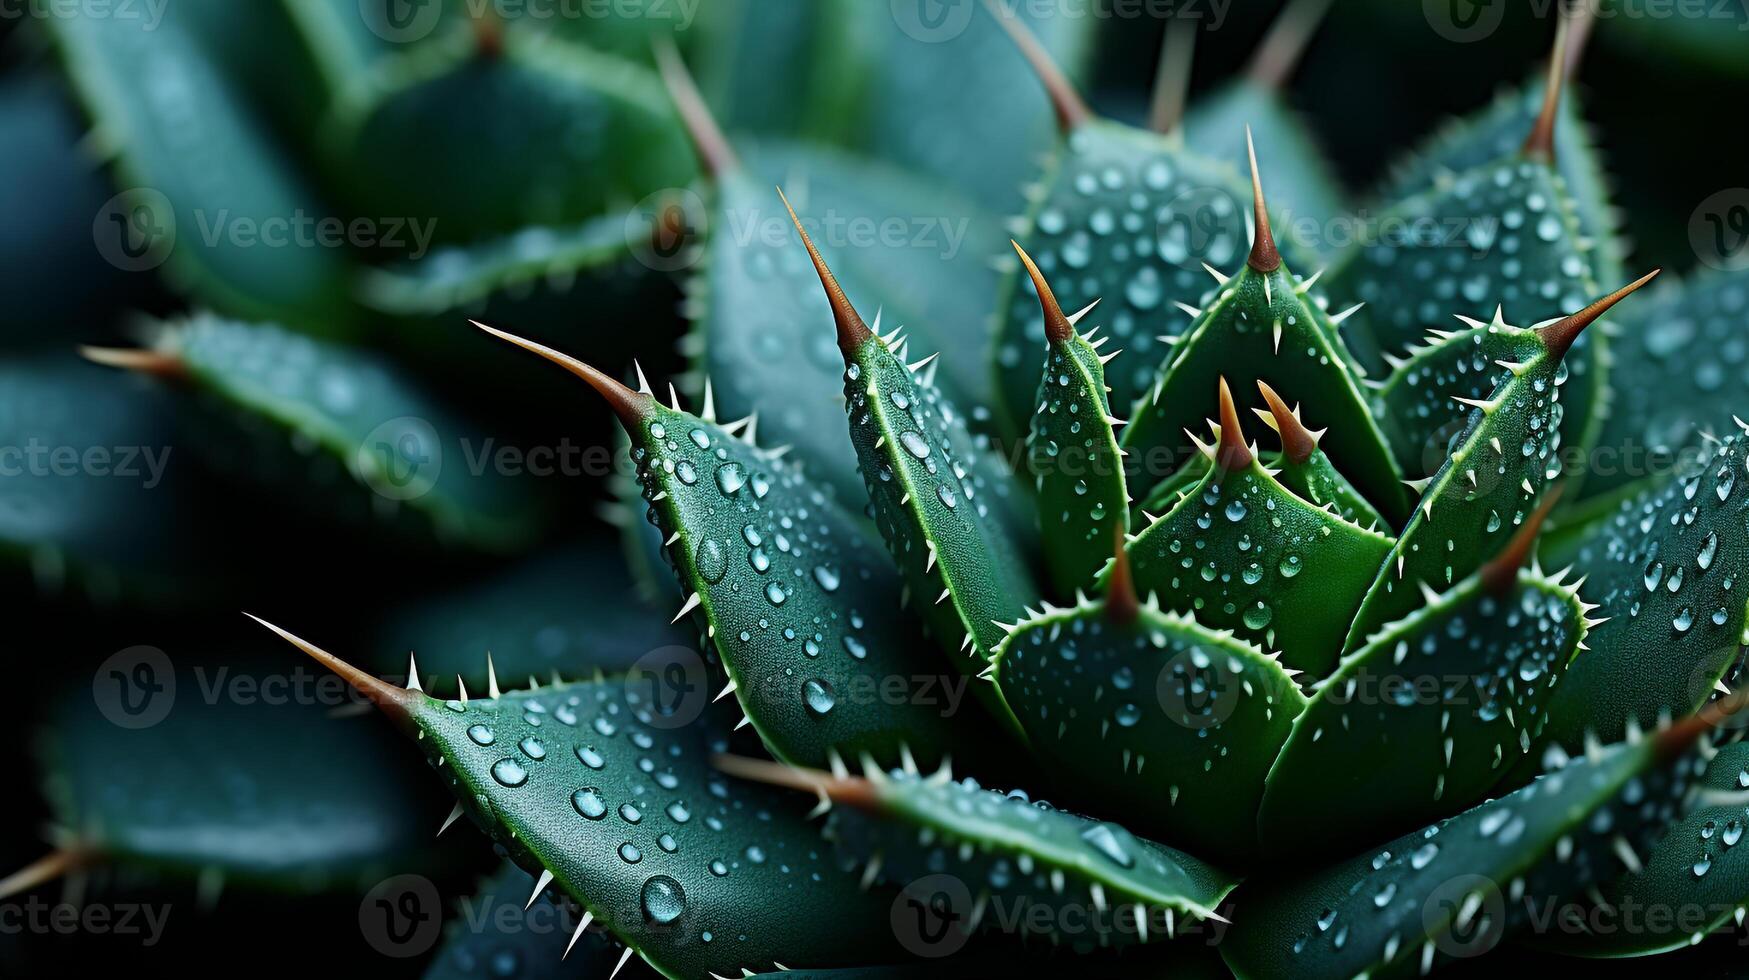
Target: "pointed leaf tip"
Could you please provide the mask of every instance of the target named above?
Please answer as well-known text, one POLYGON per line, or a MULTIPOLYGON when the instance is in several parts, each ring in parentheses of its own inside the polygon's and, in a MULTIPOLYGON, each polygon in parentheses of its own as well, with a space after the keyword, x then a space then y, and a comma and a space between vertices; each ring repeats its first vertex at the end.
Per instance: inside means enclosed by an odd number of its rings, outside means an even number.
POLYGON ((1586 328, 1619 302, 1661 274, 1660 268, 1594 302, 1582 310, 1547 326, 1538 329, 1538 333, 1550 353, 1557 357, 1562 357, 1586 328))
POLYGON ((1537 508, 1524 522, 1499 554, 1481 566, 1478 572, 1486 589, 1497 596, 1507 594, 1516 583, 1519 570, 1527 564, 1533 552, 1542 527, 1547 517, 1562 496, 1564 486, 1556 485, 1547 492, 1537 508))
POLYGON ((1254 199, 1254 214, 1255 236, 1248 263, 1254 270, 1266 273, 1275 271, 1282 263, 1270 226, 1251 129, 1247 125, 1246 130, 1247 149, 1254 199))
POLYGON ((1254 458, 1245 442, 1239 422, 1238 414, 1227 382, 1223 375, 1219 381, 1220 440, 1216 455, 1216 463, 1224 471, 1232 472, 1249 466, 1254 458))
POLYGON ((862 808, 872 808, 878 802, 868 779, 826 773, 811 769, 791 766, 769 760, 719 753, 712 758, 713 765, 720 771, 734 777, 764 784, 806 792, 862 808))
POLYGON ((411 724, 411 706, 422 695, 388 683, 348 663, 307 641, 246 611, 244 615, 265 627, 334 672, 368 698, 395 721, 403 725, 411 724))
POLYGON ((1015 12, 992 0, 984 0, 984 6, 1008 35, 1043 85, 1051 102, 1061 131, 1066 134, 1080 128, 1094 118, 1093 113, 1043 45, 1015 12))
POLYGON ((1268 383, 1258 380, 1258 387, 1268 405, 1283 446, 1283 451, 1287 459, 1296 464, 1304 463, 1318 447, 1318 439, 1301 421, 1268 383))
POLYGON ((187 377, 187 366, 181 358, 171 353, 153 350, 114 348, 82 345, 77 349, 80 356, 92 363, 168 379, 181 379, 187 377))
POLYGON ((1552 165, 1555 161, 1555 132, 1558 119, 1558 112, 1568 66, 1567 51, 1573 23, 1568 15, 1559 12, 1556 37, 1549 64, 1542 106, 1536 121, 1522 148, 1524 156, 1552 165))
POLYGON ((649 417, 653 412, 654 399, 649 396, 632 390, 603 372, 577 359, 539 343, 494 328, 474 320, 469 320, 473 325, 486 333, 532 352, 570 372, 587 383, 608 402, 610 406, 627 426, 631 426, 649 417))
POLYGON ((851 358, 873 335, 853 306, 800 221, 798 216, 780 186, 778 193, 813 262, 832 309, 837 330, 838 344, 846 359, 851 358))
POLYGON ((1333 4, 1333 0, 1293 0, 1272 24, 1247 70, 1247 74, 1253 83, 1268 89, 1281 89, 1294 70, 1333 4))
POLYGON ((709 174, 717 177, 740 170, 740 161, 698 88, 694 79, 671 38, 662 35, 652 41, 653 52, 664 84, 690 137, 702 164, 709 174))
POLYGON ((1141 607, 1127 553, 1125 531, 1119 526, 1114 529, 1115 549, 1111 573, 1109 577, 1105 608, 1107 617, 1115 623, 1126 626, 1135 622, 1139 616, 1141 607))
POLYGON ((1073 325, 1063 312, 1047 281, 1032 259, 1018 243, 1011 240, 1035 288, 1044 318, 1046 338, 1052 344, 1065 342, 1075 334, 1073 325))

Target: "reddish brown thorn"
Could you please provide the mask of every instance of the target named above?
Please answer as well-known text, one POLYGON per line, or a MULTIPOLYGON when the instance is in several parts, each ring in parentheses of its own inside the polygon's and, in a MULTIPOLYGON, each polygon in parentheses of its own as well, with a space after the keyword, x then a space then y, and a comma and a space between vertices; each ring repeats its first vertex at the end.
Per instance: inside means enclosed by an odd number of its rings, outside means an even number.
POLYGON ((1293 72, 1332 4, 1332 0, 1295 0, 1273 23, 1249 66, 1247 73, 1252 82, 1266 88, 1279 89, 1293 72))
POLYGON ((1248 263, 1254 270, 1265 273, 1273 272, 1281 266, 1281 260, 1272 233, 1261 183, 1255 150, 1250 127, 1246 126, 1247 148, 1254 196, 1255 236, 1248 263))
POLYGON ((497 60, 503 56, 505 48, 505 23, 495 10, 488 8, 474 19, 473 30, 476 54, 481 58, 487 60, 497 60))
POLYGON ((1220 432, 1215 462, 1222 471, 1231 472, 1248 467, 1252 462, 1254 457, 1245 442, 1232 396, 1225 377, 1220 377, 1219 382, 1219 398, 1220 432))
POLYGON ((188 378, 187 364, 174 354, 159 351, 82 346, 78 348, 80 355, 91 362, 105 366, 119 368, 166 379, 180 380, 188 378))
POLYGON ((1582 61, 1596 18, 1598 0, 1578 0, 1566 15, 1566 19, 1570 26, 1570 32, 1567 39, 1565 63, 1563 67, 1564 76, 1569 80, 1575 76, 1582 61))
POLYGON ((1693 714, 1654 735, 1656 756, 1662 761, 1668 762, 1689 750, 1699 739, 1749 707, 1749 688, 1742 688, 1707 704, 1693 714))
POLYGON ((629 427, 652 416, 655 403, 651 395, 634 391, 597 369, 577 359, 536 342, 507 333, 471 319, 472 324, 486 333, 532 352, 572 373, 586 382, 607 401, 618 417, 629 427))
POLYGON ((1495 557, 1482 565, 1478 572, 1485 589, 1498 596, 1507 594, 1516 584, 1519 570, 1529 561, 1546 518, 1561 497, 1564 486, 1555 486, 1547 491, 1538 507, 1514 534, 1504 549, 1495 557))
POLYGON ((32 890, 44 884, 58 879, 87 865, 95 856, 89 852, 75 848, 64 848, 53 852, 17 871, 0 879, 0 901, 32 890))
POLYGON ((706 172, 717 177, 740 170, 740 163, 671 39, 660 36, 652 42, 655 58, 665 85, 690 136, 695 149, 706 172))
POLYGON ((1150 108, 1150 129, 1162 135, 1173 133, 1182 120, 1186 106, 1199 22, 1193 22, 1186 18, 1175 17, 1167 20, 1150 108))
POLYGON ((1591 324, 1621 300, 1636 291, 1661 273, 1661 269, 1655 269, 1643 277, 1594 302, 1580 311, 1545 327, 1538 328, 1537 332, 1547 350, 1557 358, 1563 357, 1581 333, 1591 324))
POLYGON ((403 727, 410 728, 413 724, 411 715, 412 707, 423 696, 419 693, 390 684, 348 663, 295 635, 245 611, 246 616, 264 626, 338 675, 373 702, 392 719, 403 727))
POLYGON ((1047 341, 1053 344, 1065 342, 1075 335, 1074 327, 1064 314, 1048 283, 1031 258, 1017 242, 1010 240, 1019 255, 1035 288, 1044 318, 1047 341))
POLYGON ((1118 625, 1127 626, 1135 622, 1139 617, 1141 607, 1127 553, 1125 531, 1119 524, 1115 529, 1115 552, 1107 589, 1105 611, 1107 618, 1118 625))
POLYGON ((835 320, 839 347, 847 360, 854 357, 856 353, 873 335, 851 303, 803 226, 780 187, 778 193, 805 245, 827 295, 835 320))
POLYGON ((835 803, 843 803, 870 810, 879 804, 879 800, 874 788, 866 778, 840 777, 816 770, 789 766, 773 761, 719 753, 712 758, 713 765, 719 770, 734 777, 823 796, 835 803))
POLYGON ((1318 447, 1317 437, 1312 434, 1273 389, 1266 383, 1259 379, 1258 386, 1267 404, 1283 446, 1284 458, 1295 464, 1303 464, 1318 447))
POLYGON ((1093 113, 1049 53, 1017 15, 1004 10, 991 0, 985 0, 985 7, 1008 34, 1043 85, 1055 111, 1060 130, 1065 134, 1073 131, 1093 120, 1093 113))
POLYGON ((1564 15, 1559 17, 1556 38, 1547 73, 1543 103, 1537 120, 1521 151, 1526 157, 1552 165, 1555 160, 1555 133, 1567 64, 1566 52, 1572 24, 1564 15))

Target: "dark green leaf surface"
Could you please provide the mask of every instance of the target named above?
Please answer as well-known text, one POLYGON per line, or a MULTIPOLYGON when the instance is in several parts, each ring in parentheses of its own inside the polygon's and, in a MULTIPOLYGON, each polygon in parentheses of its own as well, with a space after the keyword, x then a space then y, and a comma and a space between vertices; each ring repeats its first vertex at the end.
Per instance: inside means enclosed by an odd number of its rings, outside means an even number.
POLYGON ((774 755, 797 764, 824 766, 830 752, 871 754, 890 761, 907 742, 934 757, 947 748, 956 703, 918 696, 895 699, 878 694, 897 677, 909 695, 940 691, 960 678, 935 655, 911 619, 900 615, 901 578, 863 526, 842 512, 794 464, 743 441, 720 426, 652 403, 648 415, 633 431, 634 453, 651 520, 664 533, 669 561, 687 597, 682 609, 694 609, 720 656, 743 709, 774 755))
POLYGON ((1595 758, 1580 758, 1518 791, 1392 841, 1338 865, 1284 880, 1261 881, 1234 896, 1243 914, 1221 951, 1239 976, 1414 976, 1454 957, 1475 956, 1492 949, 1504 935, 1528 925, 1549 903, 1616 875, 1622 866, 1618 848, 1642 845, 1675 813, 1692 771, 1687 759, 1660 767, 1652 739, 1599 751, 1595 758))
POLYGON ((653 71, 634 62, 574 45, 515 23, 505 28, 501 53, 482 53, 468 33, 453 33, 401 54, 344 98, 332 134, 339 169, 354 199, 375 212, 429 220, 439 240, 455 242, 512 233, 531 225, 564 225, 600 215, 614 202, 640 199, 657 190, 686 186, 696 173, 683 131, 653 71))
POLYGON ((1624 503, 1607 524, 1597 527, 1578 550, 1575 566, 1588 576, 1582 592, 1606 619, 1587 639, 1591 650, 1577 661, 1551 703, 1548 738, 1574 751, 1590 732, 1607 741, 1620 737, 1631 721, 1650 728, 1662 715, 1681 716, 1703 704, 1735 658, 1745 629, 1744 577, 1749 571, 1749 536, 1745 530, 1745 509, 1749 504, 1745 441, 1739 436, 1715 447, 1711 458, 1676 481, 1624 503))
POLYGON ((1112 621, 1104 604, 1050 610, 1019 625, 999 649, 993 678, 1029 736, 1031 745, 1058 778, 1085 799, 1098 801, 1102 812, 1132 814, 1131 821, 1231 865, 1243 867, 1255 859, 1257 838, 1247 830, 1255 825, 1267 772, 1306 700, 1280 662, 1228 632, 1213 632, 1189 617, 1163 611, 1151 600, 1130 625, 1112 621))
MULTIPOLYGON (((1243 186, 1229 166, 1194 156, 1163 136, 1117 124, 1094 121, 1070 133, 1047 169, 1023 229, 1016 237, 1046 275, 1066 311, 1076 311, 1099 299, 1104 305, 1100 315, 1114 350, 1125 350, 1107 379, 1120 415, 1152 386, 1168 348, 1159 336, 1175 336, 1187 330, 1193 317, 1175 304, 1199 305, 1213 284, 1202 263, 1225 269, 1244 255, 1247 245, 1243 186)), ((1044 322, 1028 279, 1016 262, 999 302, 995 362, 1001 397, 1017 431, 1037 391, 1040 375, 1037 353, 1045 344, 1044 322)))
POLYGON ((1505 594, 1495 595, 1482 576, 1473 576, 1371 639, 1319 684, 1308 708, 1293 723, 1293 732, 1271 770, 1258 821, 1261 838, 1274 853, 1302 852, 1308 846, 1340 852, 1479 802, 1530 747, 1547 722, 1546 706, 1585 638, 1585 610, 1571 585, 1528 571, 1505 594))
POLYGON ((864 925, 884 920, 889 900, 862 892, 855 875, 839 864, 787 794, 730 781, 710 768, 710 756, 727 746, 703 720, 681 727, 644 700, 639 686, 607 681, 508 694, 498 698, 442 702, 419 696, 408 705, 426 754, 437 763, 469 816, 527 872, 551 871, 555 884, 660 971, 670 976, 736 975, 743 967, 848 965, 892 960, 891 939, 864 925))
POLYGON ((105 141, 123 197, 116 202, 100 248, 127 268, 163 268, 178 285, 217 309, 240 316, 288 319, 303 328, 334 334, 347 329, 345 261, 342 250, 293 242, 293 247, 265 247, 265 237, 276 224, 330 216, 272 142, 266 130, 185 25, 171 18, 157 25, 142 17, 60 17, 47 19, 77 92, 105 141))
POLYGON ((569 980, 583 974, 603 977, 615 968, 618 951, 597 932, 586 932, 568 952, 567 945, 581 914, 546 902, 528 905, 536 878, 508 863, 473 893, 459 900, 445 929, 445 941, 423 974, 423 980, 569 980))

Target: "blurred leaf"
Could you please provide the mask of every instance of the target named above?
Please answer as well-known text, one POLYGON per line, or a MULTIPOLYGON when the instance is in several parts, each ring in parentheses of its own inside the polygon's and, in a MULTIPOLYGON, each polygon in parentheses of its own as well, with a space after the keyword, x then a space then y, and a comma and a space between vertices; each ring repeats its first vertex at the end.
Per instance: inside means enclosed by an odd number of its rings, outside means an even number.
POLYGON ((528 903, 536 879, 508 862, 499 872, 483 882, 477 891, 461 899, 445 931, 445 941, 423 974, 423 980, 472 980, 486 975, 499 980, 569 980, 583 974, 601 976, 614 969, 618 951, 598 932, 586 932, 572 948, 566 948, 581 913, 546 903, 528 903))

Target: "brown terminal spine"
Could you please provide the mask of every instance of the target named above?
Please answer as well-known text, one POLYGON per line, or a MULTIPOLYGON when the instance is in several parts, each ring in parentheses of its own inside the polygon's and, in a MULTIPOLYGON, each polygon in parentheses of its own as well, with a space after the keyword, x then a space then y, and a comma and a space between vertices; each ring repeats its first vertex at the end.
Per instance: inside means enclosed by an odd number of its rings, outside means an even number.
POLYGON ((991 0, 985 0, 985 7, 1010 37, 1043 85, 1052 104, 1061 132, 1066 134, 1082 127, 1094 119, 1094 115, 1073 85, 1035 35, 1020 19, 1018 15, 1005 10, 991 0))
POLYGON ((1105 612, 1108 619, 1122 627, 1132 624, 1139 618, 1141 606, 1127 553, 1127 543, 1125 533, 1121 525, 1114 529, 1115 547, 1113 562, 1109 578, 1105 603, 1105 612))
POLYGON ((847 362, 856 356, 856 352, 874 336, 851 303, 803 226, 784 192, 779 188, 778 193, 806 247, 830 303, 836 325, 838 344, 847 362))
POLYGON ((1281 439, 1285 458, 1296 465, 1305 463, 1318 447, 1318 438, 1301 421, 1268 383, 1258 380, 1258 386, 1269 408, 1269 414, 1273 419, 1275 428, 1281 439))
POLYGON ((654 415, 655 401, 651 396, 631 389, 599 370, 577 359, 546 346, 491 327, 477 321, 470 321, 474 326, 491 335, 525 349, 561 367, 583 380, 607 401, 616 414, 627 427, 631 428, 654 415))
POLYGON ((1281 266, 1281 260, 1271 229, 1251 131, 1248 125, 1246 131, 1247 148, 1254 199, 1254 210, 1255 238, 1248 262, 1252 269, 1264 273, 1273 272, 1281 266))
POLYGON ((1223 375, 1219 380, 1218 392, 1219 396, 1220 434, 1215 456, 1216 465, 1224 472, 1233 472, 1246 468, 1252 464, 1254 457, 1246 443, 1239 422, 1238 414, 1227 382, 1223 375))
POLYGON ((1546 349, 1557 358, 1563 357, 1584 330, 1620 301, 1657 277, 1663 270, 1655 269, 1646 275, 1587 306, 1582 310, 1536 330, 1546 349))
POLYGON ((1502 596, 1511 591, 1517 581, 1519 570, 1529 562, 1542 527, 1547 517, 1562 495, 1564 486, 1555 486, 1547 491, 1538 507, 1514 534, 1506 546, 1498 555, 1481 566, 1478 572, 1484 587, 1493 595, 1502 596))
POLYGON ((1018 243, 1011 240, 1033 284, 1038 297, 1043 315, 1047 341, 1053 345, 1065 342, 1075 335, 1074 327, 1062 310, 1047 281, 1032 259, 1018 243))

